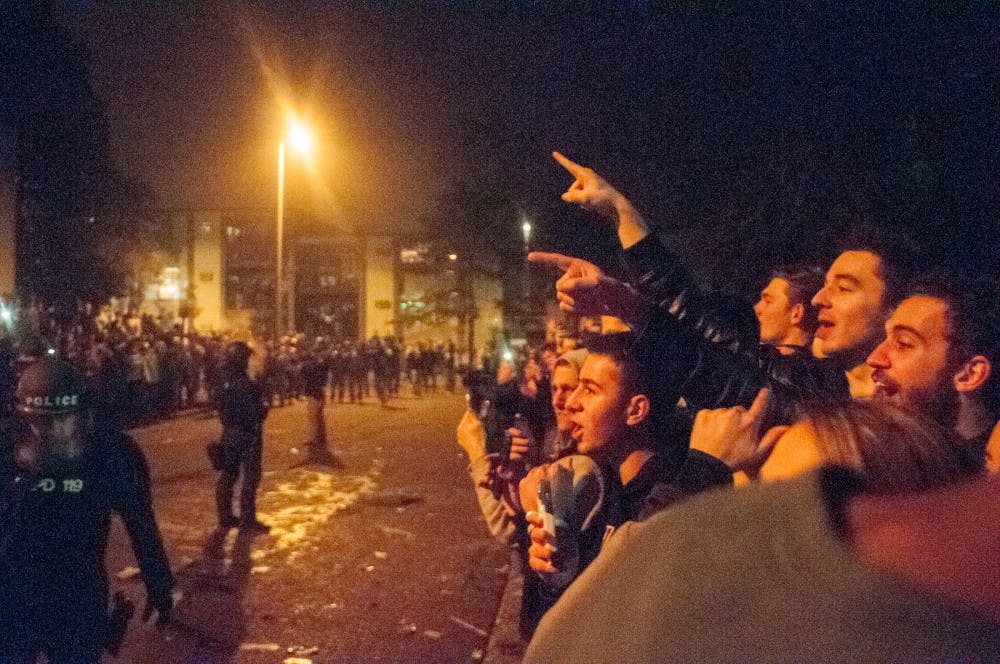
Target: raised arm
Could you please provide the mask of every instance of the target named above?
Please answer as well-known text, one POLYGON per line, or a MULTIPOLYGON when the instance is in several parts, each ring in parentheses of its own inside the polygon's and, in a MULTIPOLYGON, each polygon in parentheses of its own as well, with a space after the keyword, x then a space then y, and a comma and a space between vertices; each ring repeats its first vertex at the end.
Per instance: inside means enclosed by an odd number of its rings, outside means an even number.
POLYGON ((597 266, 585 260, 556 253, 544 252, 530 252, 527 260, 536 263, 553 267, 563 272, 556 282, 557 299, 562 310, 580 315, 610 315, 619 318, 632 325, 641 322, 648 307, 630 286, 607 275, 597 266))
POLYGON ((615 225, 622 247, 627 249, 639 242, 649 234, 649 226, 628 199, 593 170, 576 163, 556 151, 551 155, 574 177, 574 181, 562 196, 563 201, 577 204, 610 220, 615 225))
POLYGON ((512 543, 515 533, 517 520, 509 512, 487 484, 492 461, 487 454, 485 430, 479 418, 471 411, 466 410, 455 432, 458 443, 468 457, 469 463, 468 469, 480 508, 491 534, 507 544, 512 543))

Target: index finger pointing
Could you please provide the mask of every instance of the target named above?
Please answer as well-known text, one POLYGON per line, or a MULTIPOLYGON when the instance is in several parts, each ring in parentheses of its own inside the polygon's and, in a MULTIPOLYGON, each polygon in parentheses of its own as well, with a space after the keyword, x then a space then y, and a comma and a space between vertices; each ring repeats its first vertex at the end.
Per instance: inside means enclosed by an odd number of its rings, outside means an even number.
POLYGON ((550 252, 540 252, 534 251, 529 253, 527 258, 529 262, 546 264, 554 266, 564 271, 568 270, 572 265, 572 258, 562 254, 550 252))
POLYGON ((569 159, 556 150, 551 154, 566 170, 576 177, 578 176, 583 169, 583 167, 569 159))

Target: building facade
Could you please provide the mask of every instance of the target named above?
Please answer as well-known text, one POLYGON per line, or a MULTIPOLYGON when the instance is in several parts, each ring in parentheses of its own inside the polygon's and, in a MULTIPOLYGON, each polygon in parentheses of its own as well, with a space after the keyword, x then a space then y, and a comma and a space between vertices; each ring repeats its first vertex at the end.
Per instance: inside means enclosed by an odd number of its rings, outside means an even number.
MULTIPOLYGON (((352 339, 391 335, 405 343, 452 343, 462 352, 485 349, 503 329, 502 288, 498 279, 485 275, 453 254, 441 253, 433 245, 383 236, 359 236, 312 230, 285 233, 283 256, 283 333, 294 331, 313 336, 352 339)), ((214 210, 178 210, 167 212, 177 262, 165 270, 159 286, 149 290, 159 311, 173 311, 190 326, 202 331, 225 330, 244 336, 269 337, 274 329, 276 306, 276 236, 272 210, 222 209, 214 210)))

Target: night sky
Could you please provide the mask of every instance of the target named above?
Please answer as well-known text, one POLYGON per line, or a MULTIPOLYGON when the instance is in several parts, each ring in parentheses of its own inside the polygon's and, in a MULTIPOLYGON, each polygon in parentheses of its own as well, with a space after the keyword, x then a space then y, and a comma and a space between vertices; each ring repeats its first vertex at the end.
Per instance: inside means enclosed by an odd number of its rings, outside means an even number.
POLYGON ((119 3, 114 9, 68 4, 64 21, 87 42, 94 84, 107 109, 118 166, 148 183, 163 206, 272 206, 282 95, 295 100, 321 135, 317 176, 311 183, 300 166, 289 167, 288 201, 347 231, 449 233, 454 244, 515 261, 520 249, 518 217, 523 210, 537 222, 537 245, 572 251, 611 265, 613 237, 557 198, 571 180, 548 155, 554 148, 596 169, 632 198, 708 276, 745 287, 777 262, 805 257, 824 260, 846 228, 861 223, 907 228, 937 261, 953 254, 986 261, 996 249, 997 62, 998 12, 995 2, 968 3, 950 9, 811 2, 788 2, 724 8, 725 3, 666 3, 666 10, 643 3, 578 4, 554 11, 538 3, 515 3, 488 10, 473 3, 365 3, 365 9, 346 8, 346 3, 270 3, 119 3))

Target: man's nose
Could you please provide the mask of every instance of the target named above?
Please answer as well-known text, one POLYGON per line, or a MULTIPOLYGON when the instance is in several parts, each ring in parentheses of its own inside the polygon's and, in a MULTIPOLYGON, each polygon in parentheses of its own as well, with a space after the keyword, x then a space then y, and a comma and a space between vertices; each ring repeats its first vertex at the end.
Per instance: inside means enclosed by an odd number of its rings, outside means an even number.
POLYGON ((578 399, 578 395, 580 391, 581 387, 578 387, 570 394, 567 400, 565 405, 565 409, 569 411, 577 411, 581 409, 578 399))
POLYGON ((829 306, 829 300, 827 294, 827 289, 825 285, 815 294, 811 301, 811 305, 819 307, 825 307, 829 306))
POLYGON ((891 365, 888 354, 886 351, 886 347, 888 339, 877 346, 868 357, 866 361, 866 364, 874 368, 886 369, 890 367, 891 365))

